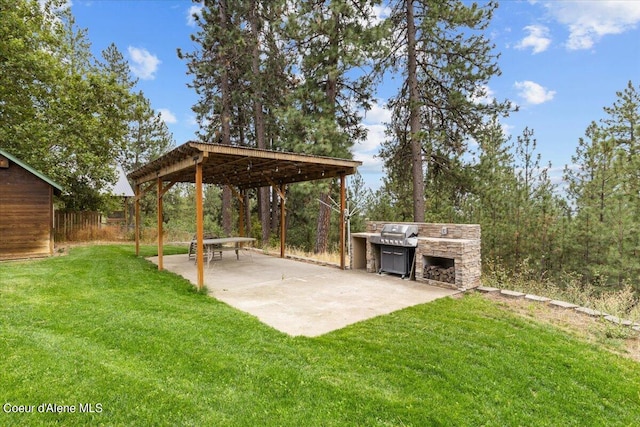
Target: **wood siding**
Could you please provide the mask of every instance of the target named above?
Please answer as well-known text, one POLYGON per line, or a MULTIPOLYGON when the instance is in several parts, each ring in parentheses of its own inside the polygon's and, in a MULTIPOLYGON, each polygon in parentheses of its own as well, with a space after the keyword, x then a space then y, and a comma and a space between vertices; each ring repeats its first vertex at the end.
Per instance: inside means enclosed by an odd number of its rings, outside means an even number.
POLYGON ((11 161, 8 168, 0 168, 0 259, 12 259, 45 256, 51 255, 53 251, 53 236, 52 232, 53 216, 53 189, 49 184, 11 161))

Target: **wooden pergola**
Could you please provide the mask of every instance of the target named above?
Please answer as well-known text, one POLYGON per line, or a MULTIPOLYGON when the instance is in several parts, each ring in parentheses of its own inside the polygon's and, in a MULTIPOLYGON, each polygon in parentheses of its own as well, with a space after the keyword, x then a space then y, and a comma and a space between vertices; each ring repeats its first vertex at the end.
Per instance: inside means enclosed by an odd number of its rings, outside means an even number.
MULTIPOLYGON (((172 186, 179 182, 195 183, 196 198, 197 286, 201 289, 204 283, 204 258, 203 249, 204 243, 203 184, 227 185, 241 201, 244 191, 248 189, 272 186, 280 196, 280 256, 284 257, 285 237, 285 220, 286 184, 339 177, 341 213, 340 224, 340 267, 345 269, 345 235, 346 176, 355 173, 361 162, 350 160, 209 143, 187 142, 168 153, 127 175, 133 180, 135 191, 135 234, 136 254, 139 255, 140 205, 140 198, 155 186, 157 190, 158 269, 163 270, 163 228, 162 224, 163 196, 172 186)), ((239 214, 239 233, 244 234, 243 215, 239 214)))

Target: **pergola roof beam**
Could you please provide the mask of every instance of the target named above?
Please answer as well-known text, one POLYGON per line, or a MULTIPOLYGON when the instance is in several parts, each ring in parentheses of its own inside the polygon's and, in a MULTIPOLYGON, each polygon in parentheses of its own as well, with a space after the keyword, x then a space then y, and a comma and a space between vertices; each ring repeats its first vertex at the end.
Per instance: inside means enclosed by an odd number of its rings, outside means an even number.
POLYGON ((269 186, 272 182, 283 184, 321 179, 353 174, 361 163, 356 161, 326 157, 216 144, 188 142, 128 175, 138 184, 161 178, 166 181, 194 182, 196 163, 203 163, 203 183, 232 185, 241 190, 269 186))

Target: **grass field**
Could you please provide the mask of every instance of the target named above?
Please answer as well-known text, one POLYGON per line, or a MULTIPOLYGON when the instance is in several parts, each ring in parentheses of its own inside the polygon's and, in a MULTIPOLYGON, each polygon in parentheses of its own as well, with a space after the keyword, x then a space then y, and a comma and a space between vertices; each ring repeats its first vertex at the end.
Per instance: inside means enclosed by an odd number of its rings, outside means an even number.
MULTIPOLYGON (((510 313, 494 302, 472 295, 457 299, 448 298, 365 321, 317 338, 290 337, 260 323, 257 319, 194 290, 188 282, 172 273, 160 272, 144 259, 135 257, 132 245, 76 247, 69 255, 35 261, 0 263, 0 425, 38 425, 325 426, 525 425, 529 426, 640 425, 640 364, 605 351, 557 329, 510 313)), ((144 248, 145 255, 153 255, 154 248, 144 248)))

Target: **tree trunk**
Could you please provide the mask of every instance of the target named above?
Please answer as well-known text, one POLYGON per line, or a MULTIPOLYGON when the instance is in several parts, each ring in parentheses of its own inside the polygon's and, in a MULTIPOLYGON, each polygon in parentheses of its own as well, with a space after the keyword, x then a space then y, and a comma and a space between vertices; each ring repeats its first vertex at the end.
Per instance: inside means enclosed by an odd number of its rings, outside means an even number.
POLYGON ((420 128, 420 109, 418 85, 417 68, 416 33, 414 18, 413 1, 407 0, 407 48, 408 70, 409 101, 410 121, 410 138, 412 158, 413 200, 414 222, 424 222, 425 216, 424 179, 421 141, 419 136, 420 128))
MULTIPOLYGON (((226 53, 222 49, 222 60, 226 65, 222 75, 220 90, 222 99, 221 120, 221 144, 231 145, 230 117, 231 111, 231 102, 229 78, 228 70, 230 66, 226 53)), ((230 237, 232 230, 232 217, 231 213, 232 207, 232 196, 230 188, 224 185, 222 197, 222 225, 224 233, 230 237)), ((226 0, 221 0, 219 11, 220 25, 224 34, 226 32, 227 12, 227 5, 226 0)))
MULTIPOLYGON (((253 41, 252 55, 253 95, 254 121, 256 137, 256 142, 257 148, 266 149, 265 132, 265 123, 262 99, 263 98, 262 83, 262 77, 260 69, 260 48, 259 25, 258 13, 257 9, 258 5, 258 1, 253 1, 251 11, 251 30, 253 41)), ((269 193, 268 188, 264 187, 258 190, 258 209, 262 230, 262 242, 268 242, 270 236, 269 193)))
MULTIPOLYGON (((327 78, 325 91, 328 113, 335 123, 335 114, 338 90, 338 78, 337 74, 338 60, 337 54, 339 45, 340 34, 334 32, 331 36, 329 52, 331 52, 328 62, 330 66, 327 78)), ((326 252, 328 248, 330 227, 331 209, 328 205, 330 198, 331 188, 329 187, 326 192, 320 195, 320 199, 325 203, 320 203, 319 210, 316 233, 316 240, 314 250, 315 253, 321 253, 326 252)), ((334 12, 332 18, 334 20, 336 31, 339 27, 339 21, 340 17, 338 13, 334 12)))
POLYGON ((243 198, 243 206, 244 208, 241 214, 245 216, 245 236, 252 236, 251 229, 252 229, 251 224, 251 213, 250 198, 248 193, 244 191, 243 198))
POLYGON ((277 192, 276 188, 271 188, 271 209, 270 213, 271 217, 271 232, 274 233, 278 231, 279 223, 279 196, 277 192))
POLYGON ((263 244, 268 242, 270 238, 272 225, 271 223, 270 206, 271 208, 270 197, 270 191, 269 187, 263 187, 258 189, 257 195, 257 199, 259 211, 258 212, 261 225, 261 239, 263 244))
POLYGON ((320 204, 320 209, 318 217, 316 237, 316 241, 314 249, 314 253, 323 253, 327 252, 329 243, 330 219, 331 209, 326 204, 330 203, 329 190, 320 196, 321 203, 320 204))

